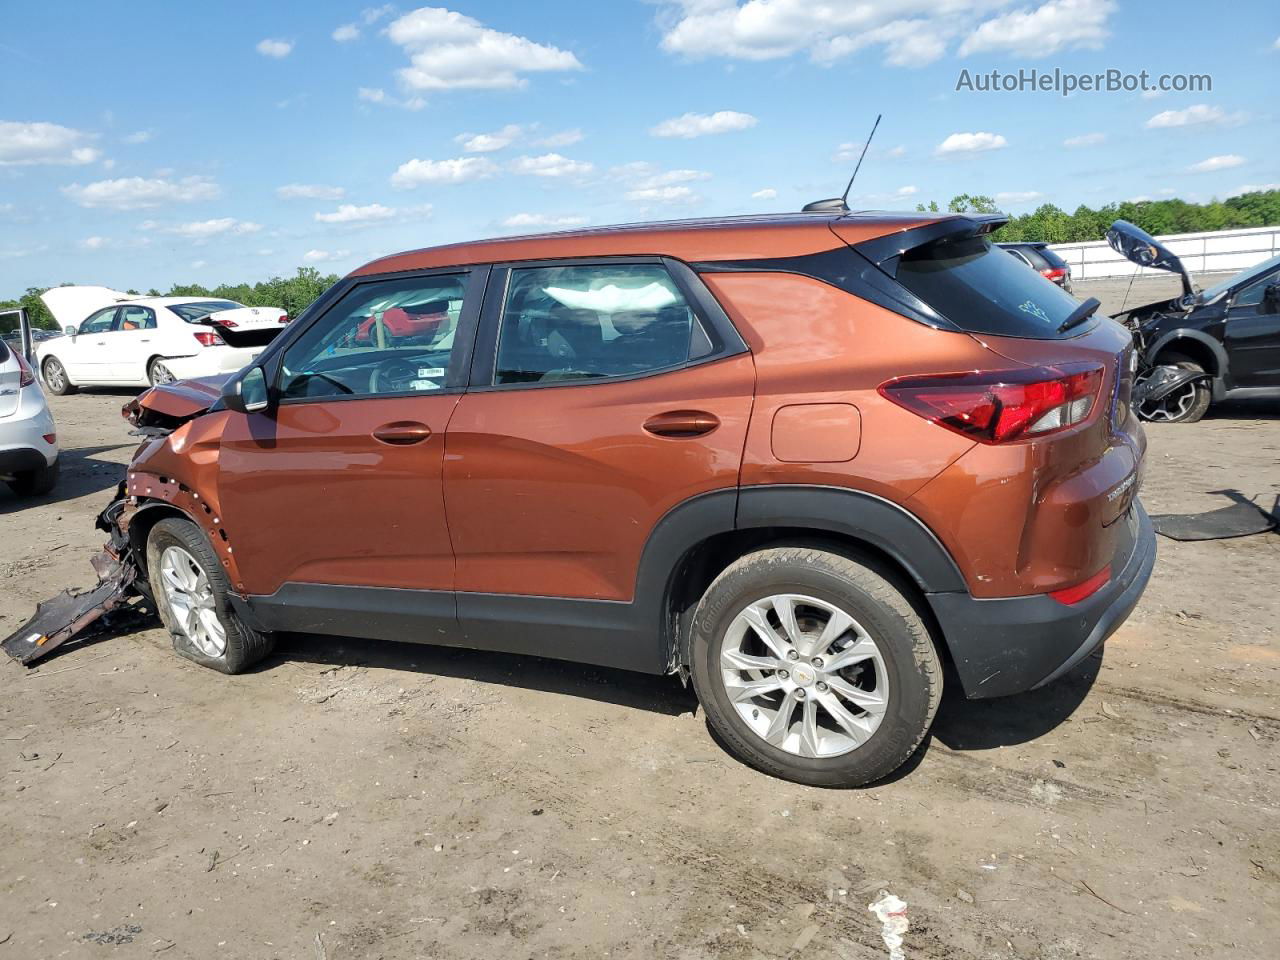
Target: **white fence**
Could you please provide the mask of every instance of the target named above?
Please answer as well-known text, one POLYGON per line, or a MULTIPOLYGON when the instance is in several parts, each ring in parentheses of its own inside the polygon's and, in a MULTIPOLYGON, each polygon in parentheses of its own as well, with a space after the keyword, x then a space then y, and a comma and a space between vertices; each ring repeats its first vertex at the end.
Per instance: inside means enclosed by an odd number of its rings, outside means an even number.
MULTIPOLYGON (((1160 236, 1156 238, 1180 258, 1191 273, 1233 273, 1280 254, 1280 228, 1267 227, 1160 236)), ((1071 265, 1073 279, 1088 279, 1130 276, 1136 269, 1140 275, 1160 272, 1137 267, 1112 250, 1106 240, 1094 242, 1055 244, 1050 246, 1071 265)))

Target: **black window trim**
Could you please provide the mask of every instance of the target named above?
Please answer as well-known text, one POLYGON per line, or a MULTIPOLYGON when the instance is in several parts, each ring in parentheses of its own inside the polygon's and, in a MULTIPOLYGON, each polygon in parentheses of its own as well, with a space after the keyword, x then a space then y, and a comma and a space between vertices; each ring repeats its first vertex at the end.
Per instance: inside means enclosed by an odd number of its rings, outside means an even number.
POLYGON ((467 390, 467 373, 471 366, 481 307, 484 302, 491 270, 487 264, 464 264, 421 270, 400 271, 349 277, 333 286, 314 303, 314 314, 309 308, 290 324, 286 333, 274 339, 258 362, 267 376, 268 387, 279 406, 394 398, 423 398, 461 394, 467 390), (321 321, 357 287, 393 281, 423 279, 441 276, 464 276, 463 302, 443 389, 428 392, 412 390, 372 394, 341 394, 333 396, 299 397, 282 397, 280 380, 283 358, 288 349, 310 329, 321 321))
POLYGON ((603 255, 591 257, 557 258, 498 262, 494 264, 483 307, 470 372, 468 392, 498 392, 515 390, 565 388, 601 385, 645 379, 665 375, 748 352, 748 347, 719 303, 688 264, 675 258, 658 255, 603 255), (712 350, 703 356, 680 363, 633 374, 544 382, 495 383, 498 343, 512 270, 567 267, 615 265, 619 264, 660 265, 666 270, 712 343, 712 350))

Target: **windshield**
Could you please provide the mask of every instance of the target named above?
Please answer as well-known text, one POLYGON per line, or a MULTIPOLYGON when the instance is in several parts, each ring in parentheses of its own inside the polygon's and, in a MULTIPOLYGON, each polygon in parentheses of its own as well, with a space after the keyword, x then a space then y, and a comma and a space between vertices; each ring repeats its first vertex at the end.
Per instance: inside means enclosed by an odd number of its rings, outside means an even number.
POLYGON ((209 301, 193 302, 169 305, 168 309, 190 323, 200 320, 215 312, 242 308, 242 305, 236 302, 227 300, 211 300, 209 301))
POLYGON ((1276 256, 1262 263, 1249 268, 1222 282, 1203 291, 1199 297, 1199 302, 1203 304, 1211 303, 1232 288, 1238 285, 1242 285, 1253 279, 1262 275, 1275 268, 1280 266, 1280 256, 1276 256))

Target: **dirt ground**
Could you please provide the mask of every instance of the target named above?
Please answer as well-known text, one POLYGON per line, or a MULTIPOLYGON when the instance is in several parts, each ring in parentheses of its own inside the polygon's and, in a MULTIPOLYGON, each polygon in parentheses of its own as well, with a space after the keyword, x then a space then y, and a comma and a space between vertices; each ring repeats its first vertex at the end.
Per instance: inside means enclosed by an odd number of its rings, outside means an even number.
MULTIPOLYGON (((908 902, 907 958, 1273 958, 1280 938, 1280 635, 1280 536, 1270 535, 1189 545, 1163 540, 1153 581, 1134 615, 1098 656, 1049 690, 987 703, 946 696, 932 736, 897 778, 865 790, 826 792, 771 780, 731 760, 710 737, 692 695, 676 681, 531 659, 416 646, 291 636, 257 672, 229 679, 175 657, 158 628, 69 648, 34 670, 0 662, 0 957, 378 958, 876 958, 888 955, 867 904, 884 888, 908 902)), ((0 491, 0 636, 16 628, 41 598, 93 579, 88 562, 104 538, 92 525, 135 445, 117 411, 128 393, 99 391, 53 401, 66 456, 62 483, 52 496, 26 504, 0 491)), ((1153 514, 1224 506, 1223 489, 1271 499, 1280 493, 1280 400, 1226 402, 1198 425, 1149 428, 1152 453, 1143 499, 1153 514)))

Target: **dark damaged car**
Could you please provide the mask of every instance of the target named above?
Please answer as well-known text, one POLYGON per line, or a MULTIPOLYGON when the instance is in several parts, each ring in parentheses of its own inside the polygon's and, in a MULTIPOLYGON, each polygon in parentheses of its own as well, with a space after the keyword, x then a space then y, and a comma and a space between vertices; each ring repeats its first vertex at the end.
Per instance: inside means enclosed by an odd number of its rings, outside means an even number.
POLYGON ((1280 388, 1280 256, 1273 257, 1205 290, 1197 289, 1180 259, 1146 232, 1126 221, 1116 221, 1106 235, 1111 246, 1137 265, 1179 274, 1184 289, 1180 296, 1135 307, 1116 315, 1134 332, 1139 368, 1133 397, 1136 410, 1144 420, 1189 424, 1201 420, 1213 402, 1224 400, 1233 389, 1280 388))

